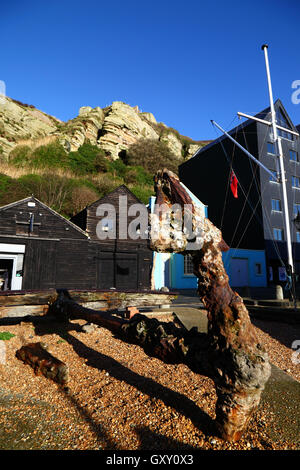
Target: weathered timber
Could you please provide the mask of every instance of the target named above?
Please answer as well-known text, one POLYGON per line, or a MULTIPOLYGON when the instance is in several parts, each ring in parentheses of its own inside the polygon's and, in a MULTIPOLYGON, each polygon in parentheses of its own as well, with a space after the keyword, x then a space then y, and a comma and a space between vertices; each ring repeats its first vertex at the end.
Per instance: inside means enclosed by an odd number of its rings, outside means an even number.
POLYGON ((118 334, 124 339, 141 345, 149 355, 154 355, 167 362, 187 364, 193 371, 213 379, 218 397, 216 407, 216 425, 221 437, 227 440, 238 440, 244 431, 253 412, 257 409, 263 389, 270 375, 271 370, 267 355, 257 338, 246 308, 238 294, 231 290, 223 264, 221 251, 228 249, 220 231, 204 216, 203 211, 196 206, 175 175, 166 170, 156 174, 155 183, 157 203, 165 206, 164 212, 174 204, 180 205, 183 214, 176 208, 169 219, 156 208, 150 218, 151 229, 150 233, 152 250, 191 254, 194 266, 194 272, 198 279, 198 293, 208 313, 208 334, 200 333, 193 329, 189 331, 176 327, 174 323, 163 323, 140 314, 134 315, 129 321, 104 312, 97 312, 86 308, 78 304, 65 292, 61 292, 50 308, 51 312, 63 318, 83 318, 90 322, 103 326, 118 334), (192 222, 192 229, 184 230, 182 214, 192 222), (192 239, 195 245, 189 245, 192 239))
POLYGON ((50 305, 25 305, 23 306, 15 306, 1 307, 0 305, 0 318, 1 318, 23 317, 28 315, 33 316, 40 316, 44 315, 48 312, 49 306, 50 305))
MULTIPOLYGON (((70 289, 69 292, 73 299, 81 303, 100 302, 104 303, 100 307, 106 307, 111 309, 116 308, 125 308, 128 306, 137 306, 158 305, 170 303, 175 298, 177 294, 173 292, 163 293, 165 292, 145 291, 138 292, 132 291, 102 290, 74 290, 70 289)), ((11 293, 9 292, 0 294, 0 308, 3 307, 29 305, 42 305, 52 303, 56 298, 56 290, 51 289, 44 291, 23 291, 11 293)))
POLYGON ((33 369, 36 375, 42 375, 54 381, 60 385, 65 386, 67 385, 69 377, 69 371, 68 366, 48 352, 47 347, 44 343, 37 342, 39 343, 30 343, 20 348, 16 353, 16 357, 25 363, 30 365, 33 369))

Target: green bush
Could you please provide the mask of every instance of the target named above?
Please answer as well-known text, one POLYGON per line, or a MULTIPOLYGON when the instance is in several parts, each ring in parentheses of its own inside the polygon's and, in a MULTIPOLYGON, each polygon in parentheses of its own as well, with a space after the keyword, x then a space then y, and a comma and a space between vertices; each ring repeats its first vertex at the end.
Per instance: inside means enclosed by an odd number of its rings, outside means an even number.
POLYGON ((117 159, 108 163, 108 171, 115 177, 121 178, 123 179, 128 169, 126 165, 121 159, 117 159))
POLYGON ((68 165, 68 156, 62 145, 57 142, 54 142, 49 144, 41 146, 37 148, 32 152, 31 159, 31 165, 35 168, 49 168, 62 167, 66 168, 68 165))
POLYGON ((4 174, 0 174, 0 206, 3 206, 24 198, 26 195, 24 191, 20 186, 17 180, 10 177, 4 174))
POLYGON ((16 146, 9 154, 9 160, 13 165, 17 167, 21 167, 30 164, 31 160, 31 148, 27 146, 16 146))
POLYGON ((156 173, 159 169, 166 168, 176 173, 178 170, 178 164, 176 156, 169 149, 165 142, 160 141, 153 139, 140 139, 128 149, 126 158, 127 158, 128 165, 135 166, 142 166, 147 172, 156 173))
POLYGON ((150 196, 154 195, 154 192, 152 187, 144 187, 136 186, 132 186, 129 188, 136 197, 146 205, 150 202, 149 201, 150 196))
POLYGON ((68 156, 68 165, 71 170, 76 174, 80 175, 87 174, 93 174, 107 171, 107 163, 104 152, 96 146, 95 146, 88 142, 86 142, 75 152, 70 152, 68 156))

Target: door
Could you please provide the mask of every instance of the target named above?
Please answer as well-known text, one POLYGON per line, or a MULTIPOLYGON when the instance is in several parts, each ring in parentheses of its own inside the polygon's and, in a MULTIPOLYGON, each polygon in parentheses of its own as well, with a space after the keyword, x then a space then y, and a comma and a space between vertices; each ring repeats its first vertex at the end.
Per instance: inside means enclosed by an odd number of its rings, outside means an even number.
POLYGON ((99 289, 106 289, 115 288, 115 272, 114 274, 115 268, 114 269, 115 262, 114 257, 114 253, 109 252, 107 253, 101 253, 97 259, 98 267, 97 272, 98 274, 97 285, 99 289))
POLYGON ((98 257, 98 289, 106 289, 115 288, 118 290, 137 290, 138 286, 137 254, 133 253, 128 253, 102 252, 98 257))
POLYGON ((247 286, 249 285, 248 268, 248 259, 246 258, 232 258, 231 261, 231 277, 230 282, 231 286, 238 287, 247 286))
POLYGON ((115 272, 116 278, 116 288, 119 290, 137 290, 137 279, 138 275, 137 268, 137 254, 125 253, 117 253, 116 256, 115 272))

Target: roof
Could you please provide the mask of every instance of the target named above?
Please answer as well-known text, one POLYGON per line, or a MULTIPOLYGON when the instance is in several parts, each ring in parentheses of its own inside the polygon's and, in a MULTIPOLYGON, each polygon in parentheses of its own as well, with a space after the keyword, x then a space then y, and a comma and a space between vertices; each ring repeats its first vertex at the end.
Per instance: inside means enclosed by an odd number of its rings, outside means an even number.
POLYGON ((110 196, 116 192, 117 192, 122 188, 134 198, 137 202, 137 203, 145 205, 142 201, 138 199, 135 195, 126 185, 122 184, 113 190, 103 196, 97 200, 87 206, 81 211, 80 210, 79 214, 84 211, 90 207, 95 206, 93 205, 98 204, 103 200, 105 200, 110 197, 110 196))
POLYGON ((74 229, 83 234, 88 238, 90 238, 89 237, 86 232, 73 223, 57 212, 33 196, 29 196, 31 197, 28 197, 0 207, 0 211, 19 205, 20 203, 33 201, 36 202, 49 211, 54 215, 60 218, 74 229))
MULTIPOLYGON (((224 134, 219 137, 206 146, 202 147, 198 150, 196 152, 191 158, 193 158, 197 156, 215 145, 228 137, 224 134)), ((281 108, 292 130, 296 130, 296 126, 292 122, 287 113, 280 99, 277 99, 274 104, 275 108, 281 108)), ((248 119, 237 126, 226 132, 230 135, 235 135, 237 131, 244 129, 255 121, 251 120, 252 119, 248 119)), ((270 106, 253 116, 255 117, 269 121, 271 121, 271 112, 270 106)))

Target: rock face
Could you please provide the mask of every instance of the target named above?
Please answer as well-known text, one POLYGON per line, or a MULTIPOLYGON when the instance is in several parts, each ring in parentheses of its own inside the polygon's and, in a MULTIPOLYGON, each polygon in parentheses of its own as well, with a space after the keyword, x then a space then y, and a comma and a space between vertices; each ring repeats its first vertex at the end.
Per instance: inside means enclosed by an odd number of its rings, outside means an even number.
POLYGON ((66 122, 61 121, 29 105, 23 104, 14 100, 7 98, 4 104, 0 104, 0 155, 5 158, 16 145, 27 145, 33 148, 46 144, 57 139, 62 144, 67 152, 76 151, 87 139, 93 144, 102 149, 109 158, 115 160, 119 158, 121 152, 126 150, 140 139, 153 139, 165 142, 176 159, 190 158, 201 145, 201 142, 183 140, 178 132, 162 123, 158 123, 151 112, 141 112, 137 106, 133 107, 125 103, 117 101, 105 108, 85 106, 81 107, 77 117, 66 122))
POLYGON ((6 98, 5 102, 0 104, 0 154, 7 155, 18 144, 23 144, 29 140, 42 138, 49 135, 55 131, 60 122, 59 120, 40 111, 31 106, 16 102, 10 98, 6 98))
POLYGON ((103 110, 99 107, 93 109, 90 107, 81 107, 79 111, 79 115, 75 118, 62 125, 54 134, 58 137, 60 143, 64 146, 67 151, 76 151, 84 142, 87 138, 93 145, 98 145, 99 134, 103 126, 104 116, 103 110))
POLYGON ((121 151, 126 150, 140 138, 159 139, 159 134, 153 128, 146 118, 145 113, 143 113, 144 119, 141 116, 137 108, 133 108, 126 104, 121 102, 114 102, 112 105, 105 109, 105 115, 102 130, 102 136, 100 137, 99 144, 102 149, 114 160, 118 158, 121 151))

